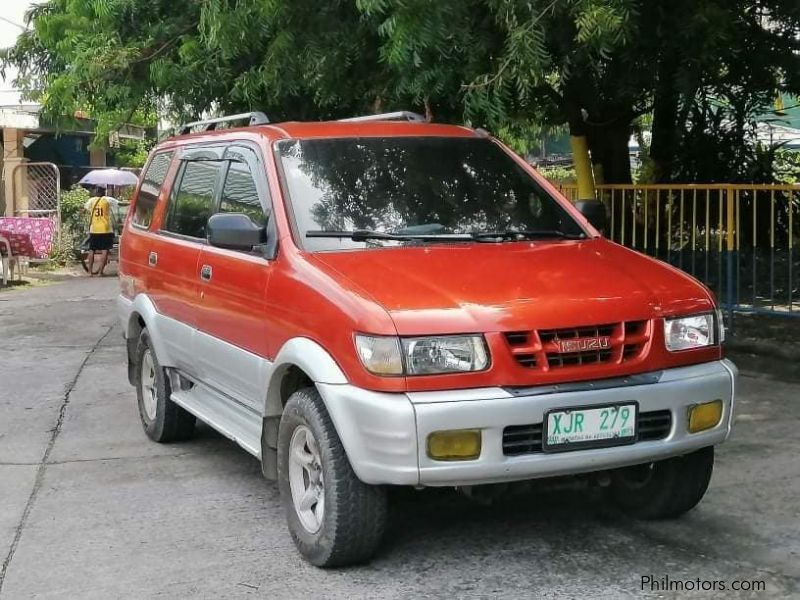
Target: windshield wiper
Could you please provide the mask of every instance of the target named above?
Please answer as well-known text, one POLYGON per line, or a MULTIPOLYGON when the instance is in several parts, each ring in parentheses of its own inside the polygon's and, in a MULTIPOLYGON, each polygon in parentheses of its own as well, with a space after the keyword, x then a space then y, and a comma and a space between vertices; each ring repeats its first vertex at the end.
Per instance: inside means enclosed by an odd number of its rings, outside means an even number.
POLYGON ((382 232, 365 229, 348 231, 344 230, 338 231, 312 230, 306 232, 306 237, 311 238, 348 238, 354 241, 359 242, 370 240, 407 241, 452 241, 456 242, 465 241, 474 241, 475 239, 471 234, 434 234, 392 233, 382 232))
POLYGON ((472 234, 473 239, 481 241, 490 241, 494 240, 511 241, 517 241, 535 239, 540 239, 555 238, 575 240, 587 238, 584 233, 569 233, 558 230, 551 230, 511 230, 488 232, 476 232, 472 234))
POLYGON ((306 232, 306 238, 331 238, 350 239, 357 242, 364 242, 370 240, 401 241, 479 242, 518 241, 533 239, 559 238, 564 239, 585 239, 585 234, 572 234, 557 230, 510 230, 490 232, 476 232, 468 234, 432 233, 401 233, 383 232, 366 229, 358 229, 356 230, 310 230, 306 232))

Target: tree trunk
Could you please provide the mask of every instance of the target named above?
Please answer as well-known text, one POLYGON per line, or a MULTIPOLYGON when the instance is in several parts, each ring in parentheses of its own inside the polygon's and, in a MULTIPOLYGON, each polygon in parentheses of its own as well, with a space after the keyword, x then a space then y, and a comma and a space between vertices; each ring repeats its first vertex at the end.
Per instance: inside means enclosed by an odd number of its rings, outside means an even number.
MULTIPOLYGON (((572 79, 565 85, 564 102, 571 136, 578 137, 586 136, 591 162, 598 167, 594 171, 594 181, 608 184, 621 183, 631 183, 631 176, 628 143, 631 132, 632 111, 616 106, 605 106, 597 102, 597 92, 586 88, 584 82, 572 79), (588 109, 588 114, 582 109, 588 109)), ((578 161, 574 160, 577 167, 578 161)))
POLYGON ((590 125, 588 138, 593 162, 599 166, 603 176, 603 184, 628 184, 632 182, 631 173, 629 149, 628 145, 631 133, 630 122, 626 119, 621 118, 599 125, 590 125))
POLYGON ((666 183, 672 179, 673 164, 678 142, 678 131, 679 123, 677 123, 679 94, 675 85, 675 78, 677 66, 673 58, 664 57, 659 64, 654 100, 651 145, 650 149, 651 173, 652 183, 666 183))

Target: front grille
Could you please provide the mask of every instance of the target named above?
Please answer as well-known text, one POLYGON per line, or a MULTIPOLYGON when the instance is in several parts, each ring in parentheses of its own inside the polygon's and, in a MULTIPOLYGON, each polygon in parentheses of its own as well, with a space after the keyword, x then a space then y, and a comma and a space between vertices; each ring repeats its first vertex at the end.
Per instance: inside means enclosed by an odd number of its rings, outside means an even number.
POLYGON ((526 344, 528 342, 529 332, 506 332, 506 338, 508 342, 511 346, 517 346, 526 344))
MULTIPOLYGON (((508 426, 503 429, 503 453, 507 456, 514 456, 539 453, 543 452, 542 444, 543 440, 543 423, 508 426)), ((639 413, 637 420, 638 441, 653 441, 666 438, 671 431, 672 421, 671 410, 659 410, 639 413)))
POLYGON ((569 366, 578 366, 586 364, 606 363, 611 361, 613 357, 613 351, 611 345, 607 348, 578 351, 565 353, 558 351, 559 342, 563 340, 578 340, 582 338, 597 338, 604 337, 611 338, 618 334, 619 326, 611 324, 592 327, 585 327, 573 329, 541 330, 537 333, 544 347, 548 366, 552 368, 559 368, 569 366))
POLYGON ((539 337, 543 343, 551 342, 560 339, 582 338, 586 337, 613 336, 617 328, 617 324, 610 324, 608 325, 602 325, 587 327, 559 329, 545 330, 539 330, 539 337))
POLYGON ((516 455, 537 453, 542 452, 543 423, 526 425, 512 426, 506 427, 503 432, 503 451, 505 455, 516 455))
POLYGON ((527 369, 547 370, 601 364, 620 364, 641 357, 650 338, 649 321, 643 320, 568 328, 505 332, 505 339, 517 364, 527 369))
POLYGON ((671 411, 667 410, 647 412, 639 414, 637 421, 638 441, 652 441, 666 438, 670 433, 672 425, 672 416, 671 411))
POLYGON ((569 366, 576 366, 610 362, 613 357, 612 350, 587 351, 566 353, 548 353, 546 356, 548 364, 550 368, 557 368, 569 366))

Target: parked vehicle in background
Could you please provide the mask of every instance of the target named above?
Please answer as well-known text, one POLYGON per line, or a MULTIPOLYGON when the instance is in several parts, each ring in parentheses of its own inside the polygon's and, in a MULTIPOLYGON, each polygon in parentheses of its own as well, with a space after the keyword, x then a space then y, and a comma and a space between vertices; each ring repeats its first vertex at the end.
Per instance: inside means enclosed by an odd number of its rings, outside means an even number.
POLYGON ((608 241, 600 233, 606 213, 596 201, 573 206, 519 157, 482 131, 428 123, 406 112, 335 122, 270 124, 257 112, 247 128, 212 130, 227 119, 198 123, 155 147, 143 172, 121 242, 119 311, 127 342, 129 379, 136 388, 142 426, 153 441, 168 442, 190 438, 198 417, 260 459, 265 477, 278 481, 290 531, 300 553, 315 566, 340 566, 370 559, 386 527, 386 486, 469 486, 598 472, 618 506, 631 518, 672 518, 692 509, 704 495, 712 473, 714 448, 731 434, 737 370, 722 352, 723 331, 714 298, 703 285, 674 268, 608 241))

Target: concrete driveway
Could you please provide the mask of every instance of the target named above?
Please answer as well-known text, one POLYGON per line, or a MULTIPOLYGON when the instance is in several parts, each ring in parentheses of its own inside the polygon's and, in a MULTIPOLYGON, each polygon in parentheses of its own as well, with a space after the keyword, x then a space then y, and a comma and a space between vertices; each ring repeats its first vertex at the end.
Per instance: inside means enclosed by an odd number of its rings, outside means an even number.
POLYGON ((745 368, 741 382, 738 423, 733 439, 721 448, 711 489, 700 507, 678 522, 634 523, 604 504, 600 492, 539 486, 490 507, 479 506, 450 491, 400 492, 393 496, 391 528, 379 557, 369 566, 326 572, 305 564, 295 552, 286 529, 276 487, 262 479, 257 462, 238 447, 203 427, 191 443, 155 445, 141 432, 133 390, 126 382, 123 345, 112 307, 117 280, 77 279, 41 288, 0 292, 0 598, 10 600, 30 598, 443 598, 798 597, 800 589, 800 384, 745 368), (655 583, 681 582, 685 589, 716 581, 717 593, 666 592, 641 583, 648 575, 655 583), (730 591, 740 581, 763 592, 730 591))

